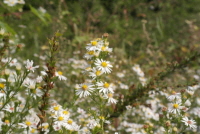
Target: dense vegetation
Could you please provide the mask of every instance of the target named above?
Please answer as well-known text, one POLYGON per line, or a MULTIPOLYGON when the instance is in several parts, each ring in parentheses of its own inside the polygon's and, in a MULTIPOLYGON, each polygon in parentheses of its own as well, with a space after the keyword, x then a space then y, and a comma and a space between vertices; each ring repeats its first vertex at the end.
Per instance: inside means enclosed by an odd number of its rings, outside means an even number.
POLYGON ((198 89, 200 85, 200 59, 200 40, 199 36, 200 30, 200 0, 195 0, 191 1, 187 0, 98 0, 36 0, 32 1, 16 0, 2 0, 0 3, 0 84, 0 124, 2 133, 64 133, 78 133, 82 134, 111 133, 143 133, 172 133, 176 134, 183 133, 199 133, 200 119, 200 99, 198 95, 198 89), (67 112, 67 116, 60 115, 59 110, 67 112), (38 121, 30 122, 34 119, 38 121))

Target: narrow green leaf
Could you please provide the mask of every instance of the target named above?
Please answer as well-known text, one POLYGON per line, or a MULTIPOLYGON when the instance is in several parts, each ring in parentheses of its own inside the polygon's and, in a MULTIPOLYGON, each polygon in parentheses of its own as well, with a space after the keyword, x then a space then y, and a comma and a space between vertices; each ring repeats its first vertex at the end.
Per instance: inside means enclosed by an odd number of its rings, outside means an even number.
POLYGON ((31 12, 37 16, 46 26, 47 24, 47 22, 43 15, 36 9, 30 5, 31 12))

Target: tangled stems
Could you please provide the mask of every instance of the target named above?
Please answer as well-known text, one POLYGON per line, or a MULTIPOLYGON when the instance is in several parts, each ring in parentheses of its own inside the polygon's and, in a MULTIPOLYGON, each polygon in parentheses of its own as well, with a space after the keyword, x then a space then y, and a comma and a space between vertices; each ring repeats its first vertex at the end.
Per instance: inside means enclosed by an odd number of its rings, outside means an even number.
POLYGON ((49 99, 50 95, 49 91, 53 89, 54 87, 54 79, 53 79, 55 75, 56 55, 58 51, 59 46, 58 39, 58 38, 60 35, 61 34, 57 33, 50 39, 49 40, 49 49, 50 47, 49 59, 46 64, 47 67, 46 74, 43 78, 43 79, 45 83, 42 87, 42 89, 44 93, 42 97, 42 102, 40 106, 39 105, 39 109, 41 113, 42 114, 38 114, 38 116, 40 119, 40 121, 37 126, 41 134, 45 133, 42 130, 42 124, 47 121, 46 110, 48 109, 49 105, 49 99))
POLYGON ((155 85, 160 81, 161 81, 168 76, 174 72, 175 70, 180 69, 185 67, 193 61, 195 61, 199 56, 200 58, 200 54, 199 52, 195 52, 180 62, 174 62, 167 66, 165 70, 159 73, 158 74, 158 75, 152 78, 151 79, 146 86, 142 87, 142 86, 135 88, 134 85, 130 87, 130 91, 131 91, 130 95, 125 96, 124 98, 125 98, 123 102, 119 100, 119 101, 113 111, 110 115, 109 119, 113 118, 116 118, 120 116, 126 109, 126 106, 129 105, 130 105, 137 101, 144 96, 148 95, 148 92, 156 89, 155 85))

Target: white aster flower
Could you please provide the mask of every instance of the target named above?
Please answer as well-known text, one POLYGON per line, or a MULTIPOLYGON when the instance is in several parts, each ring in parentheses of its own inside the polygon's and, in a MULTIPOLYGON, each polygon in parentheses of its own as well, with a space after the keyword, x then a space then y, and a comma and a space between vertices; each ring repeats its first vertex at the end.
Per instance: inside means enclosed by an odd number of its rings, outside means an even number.
POLYGON ((44 7, 39 7, 38 10, 44 14, 46 13, 46 9, 42 8, 44 7))
POLYGON ((63 112, 59 112, 57 113, 53 116, 54 120, 54 124, 58 125, 59 126, 65 126, 67 121, 69 117, 62 113, 63 112))
MULTIPOLYGON (((28 130, 28 134, 38 134, 38 130, 35 128, 31 128, 28 130)), ((24 134, 27 134, 27 130, 24 130, 24 134)))
POLYGON ((88 51, 83 57, 88 60, 95 56, 96 57, 98 57, 100 53, 99 51, 88 51))
POLYGON ((33 67, 33 61, 31 61, 33 60, 29 61, 29 58, 26 62, 26 66, 25 66, 28 71, 30 71, 35 72, 33 71, 37 68, 39 68, 39 66, 37 66, 33 67))
POLYGON ((49 124, 47 123, 42 123, 42 131, 46 132, 44 133, 47 134, 48 134, 49 130, 49 124))
POLYGON ((192 86, 188 86, 187 90, 189 91, 193 91, 197 90, 200 86, 198 85, 194 85, 192 86))
POLYGON ((55 131, 58 131, 62 129, 62 126, 56 125, 58 124, 53 124, 53 127, 55 131))
POLYGON ((76 124, 72 119, 68 119, 66 125, 65 123, 65 128, 68 130, 73 130, 73 126, 76 124))
POLYGON ((193 129, 197 128, 197 126, 195 124, 197 123, 195 121, 191 119, 189 121, 188 117, 183 117, 181 121, 185 123, 185 125, 193 129))
POLYGON ((100 81, 102 82, 97 82, 97 86, 99 87, 97 87, 99 90, 99 92, 103 92, 105 94, 110 93, 114 93, 112 86, 112 85, 106 82, 104 82, 100 81))
POLYGON ((27 77, 23 83, 24 85, 25 86, 30 89, 35 89, 36 83, 36 82, 28 78, 27 77))
POLYGON ((124 83, 121 83, 119 84, 121 89, 127 89, 125 90, 129 89, 128 85, 122 84, 124 83))
POLYGON ((126 108, 127 110, 131 110, 133 107, 131 105, 127 105, 126 108))
POLYGON ((70 115, 70 111, 69 113, 68 109, 65 109, 61 110, 61 113, 64 114, 64 115, 69 117, 70 115))
POLYGON ((50 107, 50 111, 56 114, 63 110, 61 105, 57 104, 53 105, 55 106, 50 107))
POLYGON ((172 95, 171 95, 166 98, 170 101, 179 100, 181 99, 181 94, 179 93, 173 92, 172 95))
POLYGON ((138 76, 143 77, 144 77, 144 74, 139 65, 135 64, 137 65, 135 65, 132 67, 133 71, 135 71, 136 72, 138 76))
POLYGON ((100 74, 101 76, 103 72, 100 72, 102 71, 95 69, 97 68, 92 68, 91 72, 89 72, 89 76, 93 78, 93 80, 97 78, 96 77, 100 76, 100 74))
POLYGON ((41 71, 42 76, 46 76, 47 75, 46 71, 41 71))
POLYGON ((15 6, 18 2, 18 0, 4 0, 4 3, 8 5, 9 6, 15 6))
POLYGON ((175 114, 180 114, 180 110, 182 110, 183 106, 182 107, 180 102, 174 102, 176 103, 171 103, 170 105, 169 112, 175 114))
POLYGON ((76 95, 79 95, 80 99, 82 97, 85 97, 91 95, 91 92, 94 90, 93 85, 92 85, 88 83, 83 83, 79 85, 78 86, 76 91, 76 95))
MULTIPOLYGON (((15 111, 15 107, 14 103, 10 103, 12 104, 8 104, 2 109, 11 113, 13 113, 15 111)), ((18 109, 17 107, 16 111, 18 109)))
POLYGON ((0 35, 4 35, 5 33, 5 31, 2 27, 0 30, 0 35))
POLYGON ((93 40, 95 41, 91 41, 91 43, 87 44, 86 49, 89 51, 94 51, 99 50, 99 45, 103 44, 103 40, 99 41, 93 40))
POLYGON ((43 93, 44 94, 42 90, 41 91, 40 87, 39 87, 35 89, 30 89, 30 95, 34 98, 36 99, 38 97, 42 97, 43 93))
POLYGON ((113 67, 110 63, 109 61, 106 61, 102 59, 96 59, 94 64, 96 65, 97 69, 103 72, 104 73, 111 73, 112 68, 111 70, 112 66, 113 67))
POLYGON ((16 66, 17 64, 17 59, 13 58, 15 59, 13 59, 9 62, 9 66, 16 66))
POLYGON ((0 119, 0 126, 3 125, 11 126, 10 125, 10 120, 5 120, 3 123, 0 119))
POLYGON ((91 119, 86 121, 88 122, 87 127, 90 129, 92 129, 100 123, 96 121, 97 120, 91 119))
POLYGON ((25 1, 23 0, 18 0, 18 4, 25 4, 25 1))
POLYGON ((67 80, 67 79, 64 75, 63 77, 63 73, 60 71, 56 72, 55 71, 55 75, 60 79, 58 80, 67 80))
POLYGON ((43 79, 42 76, 38 76, 36 79, 36 83, 41 83, 43 79))
POLYGON ((148 80, 144 77, 139 77, 139 79, 142 85, 145 86, 147 81, 148 80))
POLYGON ((117 75, 117 77, 121 78, 125 77, 125 74, 120 72, 119 72, 115 74, 117 75))
POLYGON ((103 97, 103 98, 108 99, 108 103, 112 103, 116 104, 117 102, 117 100, 113 98, 113 94, 111 93, 107 93, 109 94, 105 94, 103 97))
POLYGON ((109 48, 109 47, 102 44, 97 47, 99 47, 99 51, 107 52, 111 53, 109 52, 112 52, 112 48, 109 48))
POLYGON ((18 123, 18 125, 19 125, 23 128, 27 128, 31 129, 32 128, 36 128, 39 121, 39 119, 36 115, 35 117, 32 116, 28 116, 24 118, 27 119, 22 123, 18 123))
POLYGON ((6 79, 2 78, 0 78, 0 82, 6 82, 6 79))

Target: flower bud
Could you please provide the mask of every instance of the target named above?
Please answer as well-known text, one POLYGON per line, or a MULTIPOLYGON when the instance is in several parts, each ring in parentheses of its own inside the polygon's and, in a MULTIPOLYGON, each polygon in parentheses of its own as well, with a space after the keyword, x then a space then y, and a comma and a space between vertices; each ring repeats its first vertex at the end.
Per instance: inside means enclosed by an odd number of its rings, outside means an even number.
POLYGON ((9 69, 5 69, 5 75, 9 75, 10 74, 10 70, 9 69))

